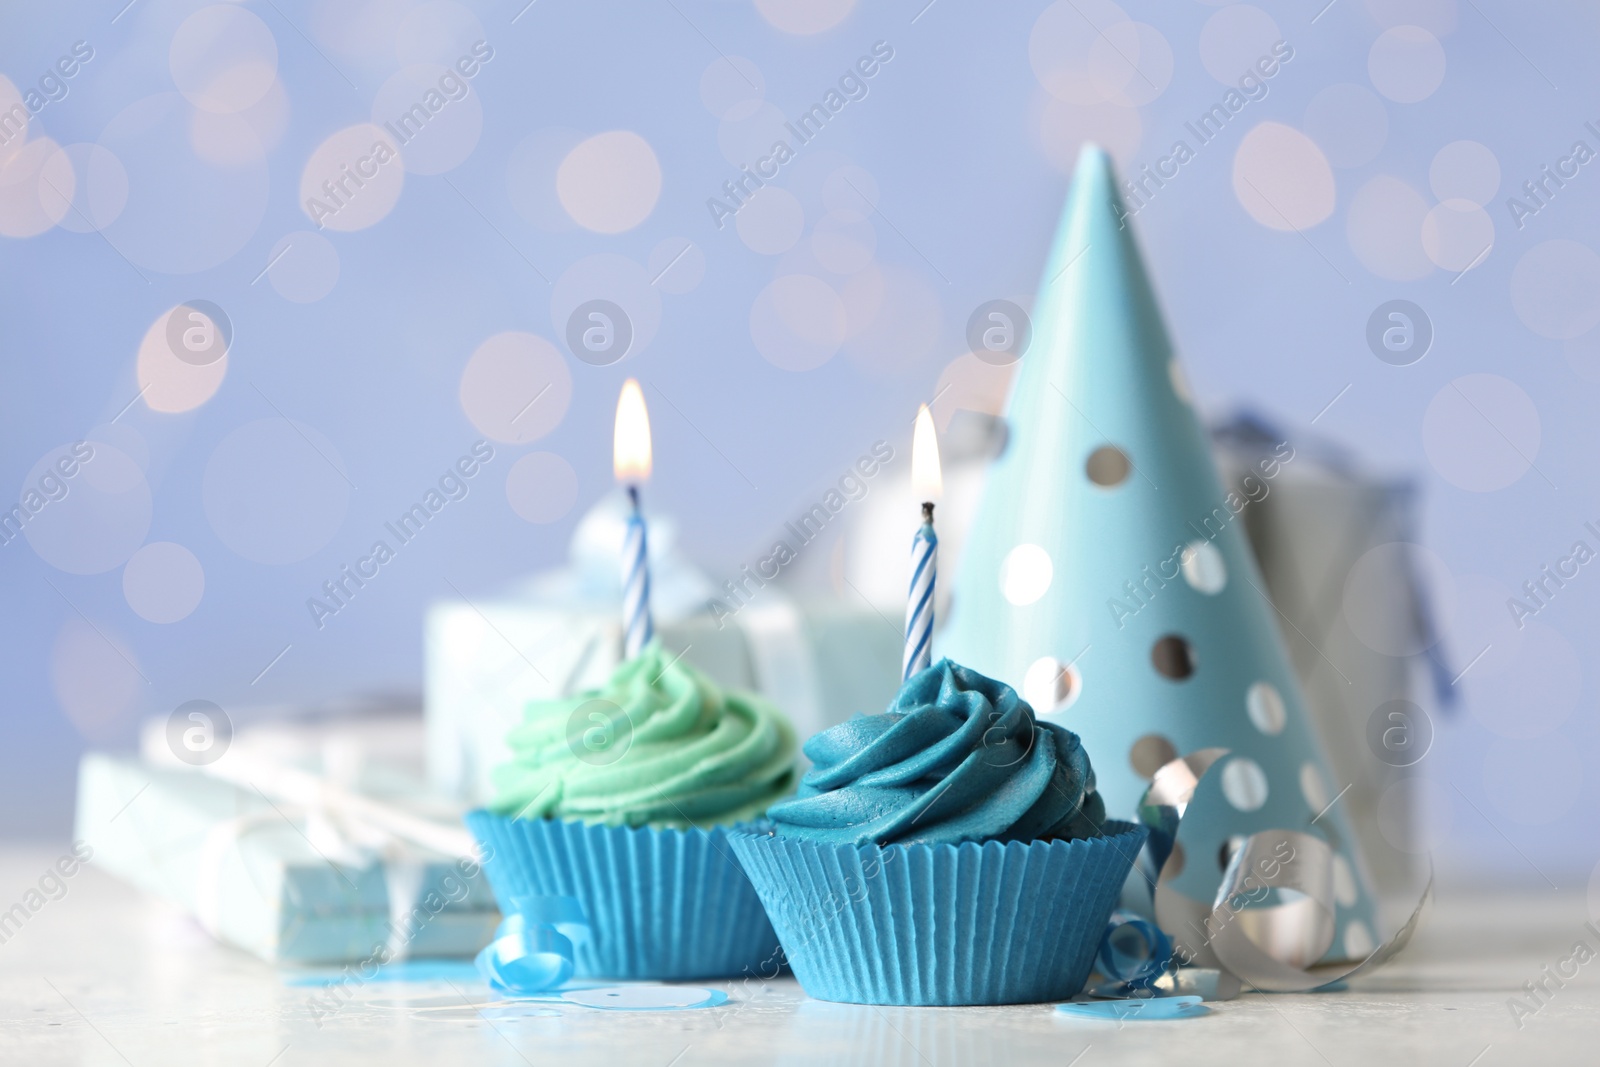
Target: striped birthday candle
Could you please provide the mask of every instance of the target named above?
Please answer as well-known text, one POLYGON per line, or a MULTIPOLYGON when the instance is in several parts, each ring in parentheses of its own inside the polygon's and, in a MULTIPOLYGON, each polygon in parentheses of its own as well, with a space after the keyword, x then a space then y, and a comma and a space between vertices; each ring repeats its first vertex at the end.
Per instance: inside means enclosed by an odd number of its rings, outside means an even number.
POLYGON ((622 575, 625 642, 625 655, 629 658, 637 656, 653 637, 653 621, 650 608, 650 575, 646 526, 641 511, 637 486, 628 486, 632 510, 627 522, 622 561, 622 575))
POLYGON ((937 573, 938 539, 933 527, 933 504, 925 501, 923 507, 923 523, 913 538, 911 558, 911 575, 908 594, 902 679, 908 679, 931 664, 931 643, 935 612, 934 601, 937 573))

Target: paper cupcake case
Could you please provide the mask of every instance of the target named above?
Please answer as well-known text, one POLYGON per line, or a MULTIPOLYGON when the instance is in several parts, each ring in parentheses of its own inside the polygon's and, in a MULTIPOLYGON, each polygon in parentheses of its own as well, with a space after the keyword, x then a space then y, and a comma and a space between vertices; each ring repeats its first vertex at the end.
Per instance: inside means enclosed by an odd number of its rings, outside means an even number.
POLYGON ((1085 985, 1108 919, 1146 835, 1145 827, 1112 821, 1105 836, 1092 839, 950 845, 831 846, 744 829, 728 836, 776 929, 788 962, 807 994, 822 1000, 891 1005, 991 1005, 1065 1000, 1085 985))
POLYGON ((575 975, 586 978, 692 980, 771 975, 780 960, 777 937, 752 886, 733 857, 726 828, 687 830, 614 827, 562 821, 513 819, 477 809, 466 816, 467 825, 489 852, 484 867, 503 912, 514 897, 529 895, 571 896, 579 901, 590 926, 589 935, 575 946, 575 975))

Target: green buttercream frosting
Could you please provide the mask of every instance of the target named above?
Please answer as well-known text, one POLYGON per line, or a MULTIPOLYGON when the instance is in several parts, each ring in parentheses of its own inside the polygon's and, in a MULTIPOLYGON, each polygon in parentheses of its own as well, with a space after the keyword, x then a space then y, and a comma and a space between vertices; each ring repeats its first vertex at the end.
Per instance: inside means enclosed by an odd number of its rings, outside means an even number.
POLYGON ((793 792, 797 778, 797 740, 793 726, 773 705, 749 693, 727 693, 679 657, 668 657, 654 641, 637 656, 620 664, 604 686, 568 698, 529 702, 522 721, 506 736, 513 758, 492 771, 496 795, 488 808, 499 814, 522 818, 555 818, 601 824, 683 829, 744 821, 761 815, 769 805, 793 792))

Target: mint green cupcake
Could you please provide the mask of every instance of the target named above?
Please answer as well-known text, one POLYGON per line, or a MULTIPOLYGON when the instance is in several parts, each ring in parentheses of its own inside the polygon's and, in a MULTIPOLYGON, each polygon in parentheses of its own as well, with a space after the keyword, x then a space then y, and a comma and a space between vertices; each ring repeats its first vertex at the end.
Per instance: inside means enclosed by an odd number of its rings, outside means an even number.
POLYGON ((507 738, 513 757, 492 772, 496 795, 486 809, 469 813, 466 821, 486 852, 485 869, 504 911, 521 896, 559 896, 577 899, 590 926, 589 936, 576 946, 576 975, 622 979, 689 980, 772 972, 778 958, 776 936, 753 889, 726 843, 726 828, 759 815, 795 788, 797 741, 793 727, 775 706, 751 694, 725 692, 702 673, 654 644, 619 666, 604 686, 569 698, 531 702, 507 738))

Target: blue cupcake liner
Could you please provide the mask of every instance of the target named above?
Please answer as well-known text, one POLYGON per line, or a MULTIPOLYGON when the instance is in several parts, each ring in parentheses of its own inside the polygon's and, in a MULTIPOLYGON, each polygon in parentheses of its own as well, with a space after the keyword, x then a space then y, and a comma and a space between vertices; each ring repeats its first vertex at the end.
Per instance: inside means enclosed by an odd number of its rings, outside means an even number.
POLYGON ((744 829, 731 831, 729 839, 777 931, 788 962, 806 993, 821 1000, 890 1005, 992 1005, 1066 1000, 1080 991, 1086 982, 1108 920, 1148 831, 1142 826, 1108 820, 1105 836, 1093 839, 947 845, 834 846, 744 829))
POLYGON ((467 825, 486 850, 484 868, 503 913, 510 914, 514 897, 534 895, 574 897, 582 907, 590 932, 575 945, 576 977, 671 981, 774 975, 780 960, 778 940, 757 895, 732 854, 726 827, 686 830, 615 827, 557 820, 508 818, 480 809, 466 814, 467 825))

